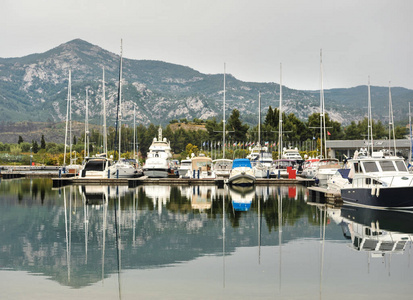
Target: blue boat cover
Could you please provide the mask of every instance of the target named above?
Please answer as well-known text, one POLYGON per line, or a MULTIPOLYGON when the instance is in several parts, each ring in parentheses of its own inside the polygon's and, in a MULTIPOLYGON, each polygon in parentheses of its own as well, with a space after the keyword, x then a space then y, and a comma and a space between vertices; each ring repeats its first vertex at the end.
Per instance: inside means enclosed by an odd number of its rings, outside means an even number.
POLYGON ((244 158, 246 159, 234 159, 232 166, 232 169, 239 167, 247 167, 252 168, 250 161, 251 160, 244 158))

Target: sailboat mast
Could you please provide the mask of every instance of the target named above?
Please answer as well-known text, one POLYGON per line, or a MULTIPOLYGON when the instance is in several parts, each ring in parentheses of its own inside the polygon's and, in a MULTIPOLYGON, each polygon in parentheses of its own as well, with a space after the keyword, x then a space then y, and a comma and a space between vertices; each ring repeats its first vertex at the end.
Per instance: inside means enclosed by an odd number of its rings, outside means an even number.
POLYGON ((69 99, 69 138, 69 150, 70 152, 69 159, 70 157, 69 164, 72 164, 72 141, 73 143, 72 136, 72 106, 71 87, 71 69, 69 72, 69 93, 68 91, 69 99))
POLYGON ((86 109, 85 110, 85 134, 84 155, 85 157, 89 157, 89 137, 88 120, 88 91, 86 88, 86 96, 85 105, 86 109))
POLYGON ((107 137, 106 118, 106 110, 105 91, 105 71, 103 66, 102 88, 102 95, 103 113, 103 150, 106 155, 108 154, 107 151, 108 151, 107 146, 107 137))
POLYGON ((280 62, 280 87, 279 114, 279 125, 278 144, 278 157, 280 160, 283 147, 282 143, 283 143, 282 139, 283 129, 282 110, 282 65, 280 62))
POLYGON ((225 113, 225 109, 226 91, 226 65, 224 62, 224 83, 223 100, 223 159, 225 159, 225 145, 226 141, 225 140, 226 130, 225 125, 226 127, 225 113))
POLYGON ((373 153, 373 127, 372 120, 371 103, 371 99, 370 80, 370 75, 368 78, 368 153, 372 153, 371 154, 373 153), (371 145, 371 152, 370 151, 370 143, 371 145))
POLYGON ((120 66, 119 85, 119 153, 118 160, 120 160, 121 156, 121 131, 122 113, 122 59, 123 51, 122 44, 122 40, 121 38, 121 43, 120 62, 120 66))
POLYGON ((324 102, 323 79, 323 75, 322 58, 322 49, 320 49, 320 154, 322 158, 323 156, 323 149, 325 154, 327 158, 326 143, 322 141, 326 139, 325 111, 324 102))
POLYGON ((393 135, 393 141, 394 151, 394 155, 396 155, 396 140, 395 135, 394 120, 393 116, 392 101, 391 92, 390 81, 389 84, 389 149, 390 151, 390 146, 391 132, 393 135))
POLYGON ((133 136, 134 134, 133 139, 133 159, 136 159, 135 144, 136 146, 136 107, 134 104, 134 123, 133 123, 134 125, 133 136))
POLYGON ((117 108, 115 126, 115 145, 114 149, 119 151, 118 154, 118 159, 120 159, 120 137, 119 140, 119 149, 117 149, 118 147, 117 143, 118 141, 118 133, 120 133, 120 130, 117 129, 120 128, 120 122, 119 118, 120 114, 121 90, 122 67, 122 39, 121 41, 121 48, 120 59, 119 78, 118 91, 117 108))
POLYGON ((260 91, 259 91, 258 108, 258 142, 260 146, 261 144, 261 138, 260 134, 261 130, 261 98, 260 91))
POLYGON ((409 164, 411 163, 412 159, 412 127, 411 116, 411 112, 410 101, 409 103, 409 129, 410 139, 410 143, 409 160, 409 164))
POLYGON ((69 68, 69 73, 68 90, 67 105, 66 122, 65 135, 65 139, 64 152, 63 165, 66 166, 66 160, 67 144, 68 132, 69 114, 69 104, 70 94, 70 90, 71 80, 70 82, 71 75, 71 71, 69 68))

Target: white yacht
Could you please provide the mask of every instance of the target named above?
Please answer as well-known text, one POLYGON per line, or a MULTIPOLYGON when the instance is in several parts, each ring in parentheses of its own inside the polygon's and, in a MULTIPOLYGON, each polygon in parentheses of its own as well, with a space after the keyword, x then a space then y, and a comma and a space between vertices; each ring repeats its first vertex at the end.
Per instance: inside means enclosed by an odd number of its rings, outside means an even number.
POLYGON ((384 156, 382 150, 378 152, 373 152, 372 156, 366 157, 360 157, 356 156, 348 161, 350 165, 350 170, 347 178, 338 173, 333 176, 329 182, 329 187, 340 192, 343 202, 363 206, 378 208, 386 208, 409 209, 413 208, 413 199, 411 196, 413 192, 413 175, 408 170, 403 158, 394 156, 384 156))
POLYGON ((299 152, 298 148, 297 147, 293 149, 292 148, 286 149, 288 148, 283 148, 283 152, 281 158, 284 159, 296 160, 297 162, 297 163, 301 164, 304 161, 302 157, 299 152))
POLYGON ((180 165, 178 167, 178 175, 180 178, 184 178, 188 176, 188 171, 190 170, 191 166, 191 160, 188 156, 186 159, 181 160, 180 165))
POLYGON ((316 171, 314 177, 317 183, 321 186, 326 186, 328 182, 328 181, 337 171, 337 170, 341 168, 341 166, 338 160, 339 159, 331 158, 328 158, 324 159, 320 159, 320 160, 315 167, 316 171))
POLYGON ((108 178, 109 170, 110 167, 112 163, 112 160, 107 158, 105 153, 100 155, 101 156, 90 157, 86 158, 83 167, 80 171, 78 177, 81 178, 108 178))
POLYGON ((133 164, 128 161, 125 158, 121 158, 114 164, 110 167, 110 177, 113 178, 130 178, 138 176, 138 171, 133 164))
POLYGON ((233 161, 229 159, 217 159, 213 161, 213 172, 215 173, 215 177, 218 178, 228 178, 230 174, 232 167, 232 165, 233 161))
POLYGON ((258 143, 255 147, 251 148, 250 147, 251 153, 246 157, 250 160, 253 171, 256 178, 264 178, 269 177, 273 164, 272 153, 268 153, 268 147, 262 146, 258 143))
POLYGON ((170 142, 166 138, 162 138, 162 129, 163 128, 159 127, 158 134, 158 138, 154 138, 152 143, 147 154, 147 159, 145 164, 143 168, 144 175, 149 177, 158 178, 167 178, 170 170, 170 164, 172 157, 170 142))

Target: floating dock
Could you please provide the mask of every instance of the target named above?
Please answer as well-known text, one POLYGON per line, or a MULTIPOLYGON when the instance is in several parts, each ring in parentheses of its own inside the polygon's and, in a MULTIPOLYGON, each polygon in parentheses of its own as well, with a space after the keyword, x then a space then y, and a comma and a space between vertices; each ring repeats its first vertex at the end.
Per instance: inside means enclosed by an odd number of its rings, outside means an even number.
POLYGON ((342 205, 343 202, 341 196, 340 192, 327 189, 326 187, 311 186, 307 188, 309 191, 309 195, 312 202, 319 203, 325 203, 335 205, 342 205))
MULTIPOLYGON (((66 178, 52 178, 53 183, 53 187, 61 187, 67 185, 126 185, 131 188, 141 185, 188 185, 192 186, 203 185, 212 185, 223 186, 226 181, 222 178, 213 179, 213 178, 200 179, 182 178, 148 178, 146 175, 138 178, 80 178, 76 177, 66 178)), ((275 179, 271 178, 269 179, 261 178, 257 179, 255 183, 256 185, 291 184, 302 184, 306 186, 311 186, 314 182, 314 180, 301 178, 297 177, 296 179, 275 179)))

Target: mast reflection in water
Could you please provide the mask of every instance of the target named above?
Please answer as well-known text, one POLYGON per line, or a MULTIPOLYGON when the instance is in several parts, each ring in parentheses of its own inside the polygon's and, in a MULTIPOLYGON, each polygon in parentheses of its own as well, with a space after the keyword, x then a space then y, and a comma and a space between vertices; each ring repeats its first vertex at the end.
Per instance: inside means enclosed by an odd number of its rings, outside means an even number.
POLYGON ((167 298, 238 299, 264 298, 343 299, 353 296, 368 298, 397 297, 401 299, 411 299, 413 271, 410 266, 411 254, 412 214, 403 212, 386 213, 359 209, 331 209, 321 205, 307 205, 307 188, 300 186, 258 186, 245 192, 212 186, 141 186, 136 188, 99 186, 69 186, 54 190, 49 179, 2 181, 0 185, 0 223, 2 232, 0 236, 0 284, 2 299, 44 299, 46 295, 53 298, 104 299, 167 298), (241 203, 244 209, 237 209, 241 203))

